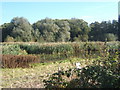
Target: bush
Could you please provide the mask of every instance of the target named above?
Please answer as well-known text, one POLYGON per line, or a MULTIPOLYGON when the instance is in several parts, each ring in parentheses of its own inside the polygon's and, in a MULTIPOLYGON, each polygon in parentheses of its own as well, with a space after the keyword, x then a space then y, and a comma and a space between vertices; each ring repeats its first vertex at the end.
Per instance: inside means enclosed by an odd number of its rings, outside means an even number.
POLYGON ((2 68, 12 68, 23 67, 21 68, 29 67, 29 64, 34 63, 38 63, 39 62, 37 57, 36 56, 28 55, 0 55, 2 58, 1 62, 2 64, 2 68))
POLYGON ((88 66, 79 71, 78 69, 78 76, 79 78, 74 79, 69 82, 66 88, 118 88, 119 86, 119 80, 120 80, 118 72, 117 74, 112 71, 112 70, 105 67, 96 65, 97 66, 88 66))
POLYGON ((112 33, 108 33, 104 35, 106 40, 109 41, 115 41, 119 38, 117 36, 112 33))
POLYGON ((6 54, 19 55, 27 55, 27 52, 26 51, 21 49, 19 45, 8 45, 6 44, 2 46, 2 54, 6 54))
POLYGON ((119 59, 119 55, 120 54, 116 53, 117 54, 111 57, 111 55, 109 55, 109 56, 105 58, 105 57, 98 58, 98 59, 94 61, 92 65, 86 66, 81 69, 70 69, 66 71, 61 70, 56 73, 51 74, 48 80, 44 80, 43 82, 45 83, 45 87, 50 89, 51 88, 120 88, 119 81, 120 83, 120 73, 119 68, 120 70, 119 59))

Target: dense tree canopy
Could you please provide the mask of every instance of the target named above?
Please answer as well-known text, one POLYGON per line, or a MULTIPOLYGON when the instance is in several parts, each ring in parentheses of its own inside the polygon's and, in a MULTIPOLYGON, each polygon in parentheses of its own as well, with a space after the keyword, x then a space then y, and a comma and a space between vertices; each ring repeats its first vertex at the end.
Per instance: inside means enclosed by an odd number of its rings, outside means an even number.
POLYGON ((16 17, 12 19, 11 22, 14 26, 11 33, 9 34, 14 38, 15 38, 16 41, 22 41, 27 42, 28 41, 32 41, 32 29, 33 31, 32 27, 28 21, 28 20, 22 17, 20 18, 16 17))
POLYGON ((31 42, 29 41, 38 42, 57 42, 80 41, 114 41, 118 40, 118 23, 116 20, 110 21, 102 21, 101 23, 97 22, 91 23, 89 26, 87 22, 81 19, 71 18, 73 19, 53 19, 47 18, 40 20, 35 23, 31 25, 28 20, 23 17, 16 17, 12 19, 10 23, 4 23, 4 24, 0 26, 0 31, 2 31, 2 42, 9 42, 7 41, 14 42, 20 41, 27 42, 31 42))
POLYGON ((115 20, 113 20, 112 23, 109 21, 108 22, 106 21, 100 22, 102 23, 97 22, 93 23, 90 24, 91 30, 89 34, 89 40, 96 41, 107 41, 105 40, 110 41, 116 41, 118 38, 118 22, 115 20))
POLYGON ((90 28, 88 27, 88 23, 81 19, 74 19, 76 18, 69 20, 70 26, 71 30, 70 28, 71 37, 71 41, 77 41, 75 40, 80 41, 87 41, 88 39, 88 35, 90 28))

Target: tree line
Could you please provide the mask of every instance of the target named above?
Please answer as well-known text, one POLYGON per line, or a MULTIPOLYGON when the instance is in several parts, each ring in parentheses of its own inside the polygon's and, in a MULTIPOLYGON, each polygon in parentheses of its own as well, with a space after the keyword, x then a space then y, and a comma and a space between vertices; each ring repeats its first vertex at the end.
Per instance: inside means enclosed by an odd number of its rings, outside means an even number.
POLYGON ((79 41, 114 41, 118 40, 118 21, 116 20, 109 21, 95 22, 88 25, 88 23, 82 19, 73 18, 69 19, 54 19, 46 18, 38 21, 32 24, 30 24, 28 20, 26 18, 22 17, 14 17, 11 21, 10 23, 4 23, 4 24, 0 26, 0 31, 2 31, 2 42, 67 42, 72 41, 70 42, 79 41))

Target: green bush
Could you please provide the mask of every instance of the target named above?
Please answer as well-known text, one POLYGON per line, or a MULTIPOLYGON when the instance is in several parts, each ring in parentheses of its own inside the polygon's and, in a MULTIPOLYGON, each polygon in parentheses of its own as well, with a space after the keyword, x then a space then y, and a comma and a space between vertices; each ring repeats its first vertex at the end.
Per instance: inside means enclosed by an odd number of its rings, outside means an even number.
POLYGON ((2 46, 2 54, 7 54, 20 55, 27 55, 27 52, 26 51, 21 49, 19 45, 15 44, 17 45, 12 45, 6 44, 2 46))
POLYGON ((107 41, 116 41, 118 38, 115 34, 111 33, 108 33, 104 35, 107 41))

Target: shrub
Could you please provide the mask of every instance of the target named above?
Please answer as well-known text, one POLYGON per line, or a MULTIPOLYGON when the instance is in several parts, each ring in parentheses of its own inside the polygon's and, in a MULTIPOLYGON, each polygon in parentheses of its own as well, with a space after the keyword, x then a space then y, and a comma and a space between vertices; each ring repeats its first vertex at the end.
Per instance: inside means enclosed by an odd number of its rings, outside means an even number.
POLYGON ((78 70, 78 76, 79 78, 74 79, 69 82, 66 88, 118 88, 119 86, 119 79, 120 81, 119 76, 119 74, 114 73, 112 70, 107 68, 103 66, 93 65, 95 66, 88 66, 82 69, 83 70, 78 70))
POLYGON ((27 52, 26 51, 21 49, 19 45, 8 45, 6 44, 2 46, 2 54, 7 54, 20 55, 27 55, 27 52))
POLYGON ((107 41, 115 41, 119 38, 117 36, 112 33, 108 33, 104 35, 107 41))
POLYGON ((36 56, 28 55, 1 55, 3 56, 0 55, 2 58, 1 62, 2 64, 2 68, 12 68, 23 67, 21 68, 29 67, 29 64, 34 63, 38 63, 39 62, 37 57, 36 56))
POLYGON ((109 55, 109 56, 105 58, 105 57, 98 58, 98 60, 94 61, 92 65, 86 66, 81 69, 70 69, 66 71, 61 70, 56 73, 51 74, 48 80, 44 80, 43 82, 45 83, 45 87, 50 89, 51 88, 120 88, 119 81, 120 83, 120 73, 119 68, 120 70, 119 60, 119 56, 117 52, 116 55, 111 57, 111 55, 109 55), (67 80, 66 78, 67 76, 67 80))

